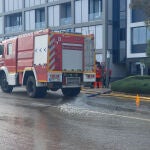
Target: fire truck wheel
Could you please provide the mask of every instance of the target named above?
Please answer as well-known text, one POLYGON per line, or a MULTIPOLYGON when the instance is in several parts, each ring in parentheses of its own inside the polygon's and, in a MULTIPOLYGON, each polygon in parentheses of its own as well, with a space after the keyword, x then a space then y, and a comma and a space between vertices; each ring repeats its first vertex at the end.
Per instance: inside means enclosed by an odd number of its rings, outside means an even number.
POLYGON ((63 95, 69 97, 73 97, 77 96, 80 92, 80 88, 63 88, 62 91, 63 95))
POLYGON ((27 89, 27 93, 29 96, 30 97, 35 98, 39 97, 43 97, 46 96, 47 92, 47 88, 45 87, 36 87, 36 82, 34 77, 33 76, 29 76, 27 81, 26 88, 27 89))
POLYGON ((33 76, 29 76, 27 80, 26 88, 27 90, 27 94, 30 95, 28 96, 33 98, 37 97, 38 93, 37 95, 38 91, 38 90, 36 86, 36 82, 34 77, 33 76))
POLYGON ((13 89, 13 86, 8 85, 8 84, 5 73, 3 73, 1 80, 1 88, 3 92, 7 93, 11 93, 13 89))

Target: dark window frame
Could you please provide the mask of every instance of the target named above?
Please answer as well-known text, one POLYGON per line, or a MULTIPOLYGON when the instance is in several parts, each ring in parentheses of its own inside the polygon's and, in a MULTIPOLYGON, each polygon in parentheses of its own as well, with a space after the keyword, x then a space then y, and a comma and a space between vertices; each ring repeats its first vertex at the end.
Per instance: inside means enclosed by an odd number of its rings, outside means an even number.
POLYGON ((149 29, 145 26, 142 26, 138 27, 133 27, 131 30, 131 53, 145 53, 146 51, 148 38, 147 34, 149 29), (144 34, 146 39, 145 42, 146 43, 134 44, 133 43, 134 39, 133 34, 133 30, 139 28, 137 29, 142 28, 145 27, 146 29, 146 34, 144 34))

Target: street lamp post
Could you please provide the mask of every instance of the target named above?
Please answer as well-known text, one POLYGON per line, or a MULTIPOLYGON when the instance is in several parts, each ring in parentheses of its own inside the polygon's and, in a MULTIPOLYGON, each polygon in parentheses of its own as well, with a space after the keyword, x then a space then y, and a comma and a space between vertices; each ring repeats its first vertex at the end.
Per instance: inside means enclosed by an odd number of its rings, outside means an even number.
POLYGON ((110 72, 110 52, 111 51, 107 50, 106 61, 106 83, 105 84, 107 89, 109 86, 109 82, 110 78, 109 80, 110 72))
POLYGON ((105 85, 107 89, 109 86, 109 72, 110 58, 110 51, 108 49, 108 0, 105 0, 104 3, 103 8, 104 6, 104 33, 103 31, 104 35, 104 46, 105 54, 104 52, 105 56, 105 69, 106 73, 105 71, 106 75, 105 85))

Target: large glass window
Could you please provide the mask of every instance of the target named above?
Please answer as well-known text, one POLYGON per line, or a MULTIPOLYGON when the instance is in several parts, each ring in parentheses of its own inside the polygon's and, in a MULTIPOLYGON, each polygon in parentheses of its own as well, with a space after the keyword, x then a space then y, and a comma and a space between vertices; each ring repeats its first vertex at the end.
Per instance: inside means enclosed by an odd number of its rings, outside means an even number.
POLYGON ((143 11, 138 9, 134 9, 133 11, 132 9, 132 22, 141 22, 145 21, 147 17, 146 16, 143 11))
POLYGON ((139 44, 145 44, 146 42, 146 27, 140 27, 136 28, 133 28, 133 43, 134 45, 139 44))
POLYGON ((149 36, 149 32, 147 28, 145 27, 135 27, 137 28, 133 28, 132 31, 132 53, 141 53, 145 52, 147 44, 148 36, 149 36))
POLYGON ((36 29, 44 28, 45 26, 45 12, 44 8, 39 9, 35 10, 35 21, 36 29))
POLYGON ((102 6, 102 0, 89 0, 89 11, 88 9, 89 15, 89 20, 93 21, 91 20, 97 20, 101 18, 102 6))
POLYGON ((20 13, 16 14, 14 14, 6 16, 6 23, 5 21, 6 25, 5 23, 6 27, 10 27, 20 25, 22 25, 22 14, 20 13))
POLYGON ((17 32, 22 30, 22 14, 21 13, 17 13, 15 14, 7 15, 5 18, 5 32, 8 33, 17 32))
POLYGON ((71 3, 69 2, 67 3, 65 3, 61 5, 61 11, 60 16, 61 14, 60 18, 61 16, 61 25, 70 24, 71 22, 71 3))

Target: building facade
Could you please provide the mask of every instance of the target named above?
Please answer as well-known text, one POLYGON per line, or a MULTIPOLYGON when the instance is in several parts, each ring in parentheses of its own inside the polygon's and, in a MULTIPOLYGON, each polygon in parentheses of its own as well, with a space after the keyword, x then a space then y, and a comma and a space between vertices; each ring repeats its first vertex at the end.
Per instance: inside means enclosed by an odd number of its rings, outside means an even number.
POLYGON ((128 5, 127 14, 127 63, 128 69, 130 74, 141 74, 142 72, 141 73, 142 69, 144 71, 143 74, 149 74, 150 76, 150 68, 147 67, 149 66, 146 66, 145 61, 149 59, 146 55, 147 43, 148 40, 150 40, 150 30, 148 27, 147 28, 145 23, 146 17, 146 16, 141 10, 137 9, 130 9, 129 7, 131 0, 127 0, 127 7, 128 5))
POLYGON ((115 77, 122 77, 126 75, 126 11, 127 6, 126 0, 0 0, 0 39, 12 37, 20 34, 42 29, 46 28, 50 28, 55 31, 78 32, 84 34, 94 34, 95 38, 95 43, 96 57, 98 61, 106 63, 107 62, 110 61, 109 66, 113 71, 112 75, 115 77), (107 54, 111 55, 108 61, 107 61, 107 54))

